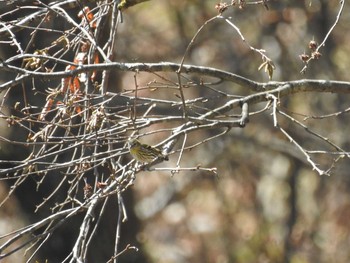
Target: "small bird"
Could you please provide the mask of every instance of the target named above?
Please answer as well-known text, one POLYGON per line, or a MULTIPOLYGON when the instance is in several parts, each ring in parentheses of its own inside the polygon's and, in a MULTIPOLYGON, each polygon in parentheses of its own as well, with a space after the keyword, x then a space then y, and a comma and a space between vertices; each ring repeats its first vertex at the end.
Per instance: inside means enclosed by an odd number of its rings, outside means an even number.
POLYGON ((149 163, 153 161, 158 158, 162 160, 168 160, 168 156, 165 156, 161 151, 161 150, 155 147, 146 144, 142 144, 141 142, 136 139, 132 139, 128 141, 128 145, 130 153, 133 157, 136 160, 143 163, 149 163))

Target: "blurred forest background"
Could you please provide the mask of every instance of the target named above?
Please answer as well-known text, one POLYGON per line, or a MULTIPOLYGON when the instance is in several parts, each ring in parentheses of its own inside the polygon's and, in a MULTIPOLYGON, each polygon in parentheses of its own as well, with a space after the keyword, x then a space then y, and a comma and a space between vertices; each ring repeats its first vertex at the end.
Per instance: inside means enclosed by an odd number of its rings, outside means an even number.
MULTIPOLYGON (((349 262, 350 258, 350 182, 349 178, 350 164, 348 158, 339 159, 330 176, 319 176, 306 161, 304 155, 275 128, 271 114, 251 116, 248 126, 243 129, 233 129, 227 134, 184 153, 181 167, 203 166, 217 169, 217 176, 210 172, 198 171, 183 171, 174 174, 164 171, 144 171, 138 174, 133 186, 123 193, 129 220, 122 225, 121 239, 122 247, 128 244, 138 247, 138 252, 130 250, 123 254, 118 262, 168 263, 207 262, 213 263, 286 262, 295 263, 328 262, 349 262)), ((320 50, 322 58, 311 62, 304 76, 300 72, 304 65, 299 56, 307 51, 310 40, 321 42, 335 21, 340 7, 339 1, 317 0, 296 1, 272 0, 267 3, 268 10, 262 5, 247 5, 243 8, 229 8, 223 15, 231 18, 251 46, 264 49, 276 66, 273 77, 273 81, 286 81, 306 78, 349 81, 350 53, 350 8, 346 5, 339 22, 332 32, 325 45, 320 50)), ((213 0, 151 0, 126 9, 123 13, 123 23, 119 25, 113 61, 124 62, 180 62, 191 39, 204 22, 218 14, 213 0)), ((262 56, 250 50, 240 37, 227 23, 218 20, 207 25, 201 32, 186 57, 185 63, 218 68, 261 82, 269 81, 267 73, 258 70, 262 56)), ((302 121, 306 117, 315 116, 304 121, 309 128, 349 149, 349 114, 344 114, 330 119, 316 117, 348 109, 349 96, 342 94, 301 93, 281 99, 281 106, 294 117, 302 121)), ((42 213, 49 213, 49 208, 33 213, 35 207, 51 190, 42 189, 35 191, 36 182, 28 180, 0 209, 0 233, 4 234, 42 218, 42 213)), ((61 262, 71 247, 80 223, 73 220, 69 227, 58 229, 37 258, 37 262, 61 262)), ((105 216, 98 233, 96 247, 90 252, 91 262, 106 262, 111 248, 116 221, 114 217, 105 216)), ((132 74, 112 71, 108 89, 114 92, 133 87, 134 81, 132 74)), ((318 143, 302 130, 286 120, 285 124, 291 134, 310 149, 318 143)), ((10 159, 23 153, 20 147, 3 144, 1 159, 10 159)), ((210 130, 201 131, 189 140, 195 143, 212 135, 210 130)), ((237 89, 237 95, 247 94, 243 87, 232 87, 232 82, 221 85, 222 90, 237 89)), ((138 83, 147 83, 153 80, 154 75, 139 73, 138 83)), ((1 130, 2 136, 8 137, 16 131, 10 129, 4 120, 1 130)), ((23 251, 19 251, 4 262, 22 262, 23 251)), ((112 198, 108 204, 108 213, 117 213, 117 202, 112 198)), ((157 167, 174 167, 177 159, 170 156, 170 162, 158 163, 157 167)), ((9 187, 4 180, 0 185, 0 193, 5 197, 9 187)), ((319 165, 328 164, 332 156, 317 157, 319 165)), ((5 2, 0 4, 1 14, 10 7, 5 2)), ((0 71, 1 82, 8 81, 8 75, 0 71)), ((2 48, 0 58, 10 57, 2 48)), ((12 99, 14 103, 20 95, 13 93, 12 99)), ((152 139, 147 142, 153 144, 160 140, 152 139)), ((94 7, 93 1, 84 4, 94 7)), ((77 7, 69 12, 79 12, 77 7)))

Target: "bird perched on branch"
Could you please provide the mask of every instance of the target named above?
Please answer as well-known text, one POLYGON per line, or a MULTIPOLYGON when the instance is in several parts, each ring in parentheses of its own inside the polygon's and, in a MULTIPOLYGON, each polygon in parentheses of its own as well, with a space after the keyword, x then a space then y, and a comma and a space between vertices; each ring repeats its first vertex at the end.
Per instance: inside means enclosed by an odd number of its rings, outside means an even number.
POLYGON ((128 145, 130 153, 133 157, 136 160, 143 163, 149 163, 155 160, 155 159, 168 160, 168 156, 164 155, 161 151, 161 150, 155 147, 146 144, 142 144, 141 142, 136 139, 132 139, 128 141, 128 145))

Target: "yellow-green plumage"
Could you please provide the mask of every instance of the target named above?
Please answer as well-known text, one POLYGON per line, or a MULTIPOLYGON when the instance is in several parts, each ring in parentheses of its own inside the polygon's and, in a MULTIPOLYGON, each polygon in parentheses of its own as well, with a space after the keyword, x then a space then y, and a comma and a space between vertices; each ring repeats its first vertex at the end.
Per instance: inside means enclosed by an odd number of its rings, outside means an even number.
POLYGON ((157 148, 153 147, 152 146, 140 143, 137 139, 133 139, 128 142, 129 149, 130 153, 133 157, 136 160, 143 163, 147 163, 151 162, 157 158, 159 158, 163 160, 168 160, 168 157, 163 155, 161 151, 157 148))

